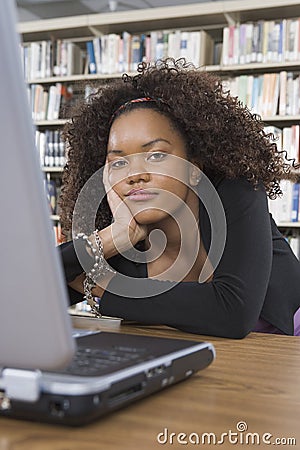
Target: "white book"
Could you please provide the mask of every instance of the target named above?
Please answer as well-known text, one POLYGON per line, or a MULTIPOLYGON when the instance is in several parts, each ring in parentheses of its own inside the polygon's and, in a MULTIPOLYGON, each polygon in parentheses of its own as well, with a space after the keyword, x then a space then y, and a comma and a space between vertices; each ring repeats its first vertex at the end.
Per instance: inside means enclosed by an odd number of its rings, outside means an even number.
POLYGON ((282 141, 282 148, 287 152, 287 156, 289 159, 292 158, 292 147, 291 149, 292 143, 292 128, 290 127, 285 127, 283 128, 282 141))
POLYGON ((161 59, 164 58, 164 35, 163 31, 159 30, 161 31, 157 31, 156 38, 155 58, 155 60, 161 59))
POLYGON ((239 26, 237 26, 234 28, 233 35, 233 64, 239 64, 239 57, 240 53, 239 48, 239 26))
POLYGON ((263 25, 263 38, 262 57, 262 62, 265 63, 268 61, 268 48, 269 30, 269 24, 270 22, 266 20, 263 25))
POLYGON ((122 38, 120 37, 119 36, 118 45, 118 57, 117 70, 120 74, 121 73, 124 71, 124 43, 122 38))
POLYGON ((61 97, 62 85, 61 83, 56 83, 56 91, 54 107, 53 116, 53 120, 55 120, 59 118, 59 114, 61 101, 61 97))
POLYGON ((182 58, 186 58, 187 61, 189 61, 190 57, 189 47, 188 42, 189 44, 189 34, 191 33, 184 31, 181 32, 180 49, 180 57, 182 58))
POLYGON ((291 142, 290 147, 291 145, 290 157, 295 160, 295 164, 299 162, 299 125, 292 125, 291 130, 291 142))
POLYGON ((76 74, 82 74, 83 70, 83 58, 82 51, 78 45, 72 42, 67 42, 67 74, 68 76, 76 74))
POLYGON ((241 24, 239 28, 239 64, 245 64, 246 62, 246 32, 247 24, 241 24))
POLYGON ((169 57, 175 58, 176 59, 175 35, 175 33, 174 32, 170 32, 169 36, 168 45, 168 53, 169 57))
POLYGON ((180 30, 175 30, 174 37, 174 58, 178 59, 179 57, 180 59, 180 48, 181 34, 180 30))
POLYGON ((253 30, 253 23, 247 23, 246 26, 246 62, 247 64, 252 62, 252 48, 253 30))
POLYGON ((267 116, 268 114, 268 109, 269 105, 268 100, 270 93, 270 81, 271 81, 269 73, 264 73, 266 74, 263 74, 262 96, 262 108, 260 112, 261 115, 263 116, 267 116))
POLYGON ((199 31, 197 32, 191 32, 189 35, 188 45, 189 55, 189 61, 193 63, 198 68, 201 64, 200 57, 201 59, 201 32, 199 31))
POLYGON ((222 57, 222 64, 226 66, 229 64, 229 27, 224 27, 223 30, 223 38, 222 57))
POLYGON ((285 71, 281 71, 279 76, 280 78, 279 98, 279 115, 282 116, 286 115, 286 105, 287 85, 287 72, 285 71))
POLYGON ((287 61, 286 60, 286 31, 287 21, 288 20, 284 19, 280 22, 282 23, 281 36, 282 55, 281 62, 287 61))
POLYGON ((279 203, 279 221, 282 222, 290 222, 292 218, 292 211, 293 189, 293 183, 287 180, 282 180, 280 184, 283 194, 278 203, 279 203))
POLYGON ((112 33, 108 35, 108 49, 107 47, 108 54, 107 52, 108 58, 108 74, 113 74, 118 72, 118 68, 119 54, 118 56, 119 48, 119 35, 112 33))
POLYGON ((274 33, 275 21, 268 21, 268 28, 267 47, 267 55, 266 62, 272 62, 273 54, 273 48, 274 44, 273 37, 274 33))
POLYGON ((298 55, 298 42, 297 38, 298 32, 298 20, 296 19, 288 19, 287 22, 287 43, 286 41, 287 47, 287 61, 294 61, 297 59, 298 55))
POLYGON ((30 79, 36 79, 40 78, 39 63, 41 62, 39 61, 40 55, 40 43, 38 42, 32 42, 30 46, 31 55, 30 60, 30 79))
POLYGON ((44 110, 43 112, 44 106, 44 90, 43 86, 40 86, 39 88, 38 97, 37 112, 37 120, 43 120, 44 116, 44 110))
POLYGON ((275 22, 273 29, 272 36, 272 56, 271 61, 274 62, 280 62, 279 48, 280 44, 280 24, 279 22, 275 22))
POLYGON ((49 89, 48 110, 47 108, 47 120, 53 120, 54 118, 54 111, 56 99, 56 87, 55 85, 51 85, 49 89))
POLYGON ((48 91, 44 89, 43 96, 43 100, 42 113, 40 121, 41 120, 46 120, 47 118, 47 117, 48 99, 49 95, 48 91))
POLYGON ((46 42, 45 40, 41 42, 40 55, 41 60, 40 63, 40 76, 41 78, 45 78, 46 76, 46 68, 47 50, 47 40, 46 42))
POLYGON ((246 104, 250 110, 251 108, 252 110, 252 98, 253 90, 254 76, 250 75, 247 78, 247 83, 246 100, 246 104))
MULTIPOLYGON (((123 67, 122 71, 128 72, 130 70, 130 66, 131 60, 130 62, 131 56, 131 34, 125 31, 125 32, 122 33, 123 47, 123 67)), ((102 50, 102 56, 103 54, 103 48, 102 50)), ((150 52, 151 53, 152 49, 150 52)))
POLYGON ((108 57, 109 59, 108 52, 108 35, 104 35, 100 37, 101 41, 102 60, 102 67, 101 65, 102 74, 107 74, 109 69, 108 66, 108 57))
POLYGON ((156 49, 158 37, 158 32, 156 31, 151 31, 150 35, 151 41, 151 61, 155 62, 154 61, 156 60, 156 49))
POLYGON ((291 236, 289 240, 289 243, 292 250, 295 255, 299 260, 300 258, 300 237, 298 236, 291 236))
POLYGON ((293 73, 288 71, 287 76, 286 95, 286 115, 292 115, 293 94, 293 73))
POLYGON ((50 40, 46 42, 46 54, 45 73, 45 77, 51 77, 53 72, 52 67, 53 62, 52 59, 52 43, 50 40))
POLYGON ((277 225, 279 222, 280 224, 279 207, 280 198, 275 198, 277 199, 271 200, 269 197, 268 200, 268 205, 269 211, 277 225))
POLYGON ((258 94, 257 109, 257 113, 260 115, 264 114, 263 113, 263 101, 264 103, 263 94, 264 76, 265 75, 260 75, 258 78, 258 94))

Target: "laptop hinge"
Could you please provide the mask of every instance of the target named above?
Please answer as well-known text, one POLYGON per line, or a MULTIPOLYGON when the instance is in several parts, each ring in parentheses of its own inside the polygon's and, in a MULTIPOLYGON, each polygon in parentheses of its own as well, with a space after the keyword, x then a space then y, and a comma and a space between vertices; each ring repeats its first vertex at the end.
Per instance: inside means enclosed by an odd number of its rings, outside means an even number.
POLYGON ((0 384, 5 393, 6 398, 10 400, 16 400, 29 402, 33 402, 37 401, 40 395, 40 387, 41 371, 35 371, 19 369, 5 368, 4 370, 3 368, 0 384))

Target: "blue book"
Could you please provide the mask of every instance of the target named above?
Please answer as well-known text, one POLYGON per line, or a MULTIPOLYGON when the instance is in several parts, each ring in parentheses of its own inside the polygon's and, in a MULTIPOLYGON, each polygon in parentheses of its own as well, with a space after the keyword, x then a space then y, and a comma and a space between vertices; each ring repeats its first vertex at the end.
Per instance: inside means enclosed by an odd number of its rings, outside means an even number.
POLYGON ((92 41, 87 41, 86 45, 87 51, 88 60, 89 72, 91 74, 96 74, 97 72, 96 62, 95 57, 94 46, 92 41))
POLYGON ((299 197, 300 187, 299 183, 295 183, 294 185, 293 183, 292 196, 292 205, 291 218, 292 222, 298 222, 299 216, 299 197))

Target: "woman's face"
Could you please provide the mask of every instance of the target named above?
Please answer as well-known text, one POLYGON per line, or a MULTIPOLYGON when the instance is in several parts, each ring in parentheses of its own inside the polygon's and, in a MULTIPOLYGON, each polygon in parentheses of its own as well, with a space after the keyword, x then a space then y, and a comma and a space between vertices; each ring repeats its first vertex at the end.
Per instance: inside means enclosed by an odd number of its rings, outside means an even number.
POLYGON ((108 179, 111 186, 128 207, 138 223, 143 224, 151 224, 158 223, 170 216, 174 216, 182 207, 183 203, 188 204, 187 200, 189 192, 189 177, 191 164, 187 162, 186 146, 183 137, 174 127, 167 117, 153 110, 140 108, 123 114, 114 121, 110 131, 107 149, 108 179))

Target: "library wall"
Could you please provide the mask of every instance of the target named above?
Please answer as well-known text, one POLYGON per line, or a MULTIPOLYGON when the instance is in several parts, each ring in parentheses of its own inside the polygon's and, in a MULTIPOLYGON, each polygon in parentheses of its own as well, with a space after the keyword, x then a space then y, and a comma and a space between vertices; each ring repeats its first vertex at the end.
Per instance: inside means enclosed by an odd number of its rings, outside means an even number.
MULTIPOLYGON (((254 113, 259 114, 264 120, 267 132, 275 136, 278 147, 286 152, 289 159, 299 162, 300 118, 300 4, 294 0, 283 1, 267 0, 263 6, 256 0, 250 2, 218 2, 180 7, 173 7, 114 14, 96 15, 67 20, 54 19, 36 24, 32 23, 20 24, 20 29, 23 39, 21 54, 33 120, 36 125, 36 143, 45 177, 45 185, 50 204, 49 209, 55 223, 59 228, 59 211, 57 207, 61 176, 65 160, 65 149, 60 137, 61 127, 68 118, 68 109, 79 96, 89 97, 98 84, 119 76, 124 72, 135 73, 138 63, 142 61, 148 62, 168 56, 176 58, 184 57, 202 70, 212 71, 224 79, 224 86, 254 113)), ((300 200, 299 185, 283 181, 282 188, 284 195, 280 199, 270 202, 270 209, 279 226, 286 232, 298 257, 300 253, 299 229, 300 223, 299 204, 300 200)))

